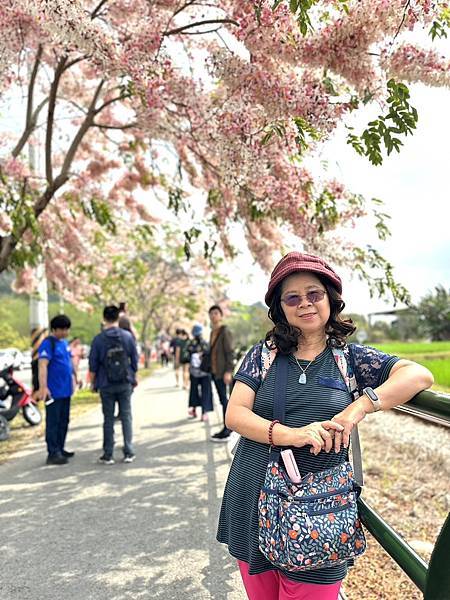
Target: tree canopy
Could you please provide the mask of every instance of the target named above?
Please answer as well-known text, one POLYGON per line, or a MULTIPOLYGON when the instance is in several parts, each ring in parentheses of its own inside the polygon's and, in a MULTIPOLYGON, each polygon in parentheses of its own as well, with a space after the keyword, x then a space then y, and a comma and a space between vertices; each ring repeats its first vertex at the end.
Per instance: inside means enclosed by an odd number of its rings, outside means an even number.
POLYGON ((197 242, 207 258, 216 247, 229 257, 236 253, 231 230, 239 223, 254 257, 267 271, 290 233, 298 238, 305 249, 353 266, 382 294, 390 286, 395 298, 406 298, 406 291, 394 282, 392 268, 374 248, 356 248, 345 239, 345 227, 353 227, 362 216, 373 213, 381 240, 388 234, 384 209, 347 190, 344 183, 311 173, 305 166, 303 158, 319 146, 349 114, 369 103, 377 103, 380 115, 362 132, 349 131, 348 143, 376 164, 402 144, 402 136, 411 134, 418 119, 406 83, 420 81, 437 87, 450 85, 449 58, 413 42, 414 31, 428 29, 431 39, 446 36, 449 16, 446 3, 417 0, 234 1, 221 0, 5 0, 0 7, 0 72, 3 108, 22 117, 21 131, 12 131, 2 139, 0 169, 0 269, 22 269, 16 289, 33 288, 32 266, 43 257, 49 279, 69 300, 78 301, 99 291, 96 284, 114 271, 113 257, 131 245, 137 230, 145 237, 157 221, 155 205, 160 202, 179 214, 203 210, 204 229, 189 225, 185 231, 186 251, 197 242))

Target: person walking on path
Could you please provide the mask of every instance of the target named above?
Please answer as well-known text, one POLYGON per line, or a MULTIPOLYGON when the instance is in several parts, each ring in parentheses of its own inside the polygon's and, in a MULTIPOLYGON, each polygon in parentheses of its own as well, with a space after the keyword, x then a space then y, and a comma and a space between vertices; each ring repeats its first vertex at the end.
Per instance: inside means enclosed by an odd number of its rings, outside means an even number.
MULTIPOLYGON (((259 549, 259 527, 271 527, 271 523, 258 518, 258 504, 269 461, 269 447, 291 447, 301 475, 317 473, 343 465, 348 459, 349 438, 352 428, 368 415, 378 410, 388 410, 409 400, 416 394, 433 384, 433 376, 425 367, 366 346, 346 343, 346 338, 356 331, 352 321, 342 319, 340 314, 344 308, 341 279, 325 261, 314 255, 291 252, 278 263, 272 273, 265 299, 274 328, 266 334, 265 342, 257 343, 247 354, 235 378, 236 382, 228 404, 227 426, 241 435, 225 488, 218 526, 217 540, 228 545, 229 552, 237 561, 249 600, 337 600, 341 583, 347 572, 347 562, 338 562, 331 566, 314 570, 286 571, 271 563, 259 549), (272 368, 273 364, 287 366, 284 424, 273 418, 276 369, 272 368), (337 347, 348 352, 361 396, 354 400, 344 383, 334 351, 337 347)), ((311 538, 318 539, 317 552, 331 552, 330 561, 334 560, 328 526, 323 529, 310 531, 311 538)), ((286 543, 301 548, 297 542, 303 539, 298 530, 308 532, 308 520, 300 519, 286 535, 286 543)), ((299 561, 305 558, 299 549, 292 552, 299 561)), ((280 548, 273 547, 266 555, 275 557, 280 548)))
POLYGON ((181 340, 179 352, 179 358, 182 371, 182 383, 183 389, 189 389, 189 373, 190 355, 188 347, 190 342, 188 333, 183 329, 181 329, 180 334, 180 340, 181 340))
POLYGON ((203 330, 203 326, 196 324, 192 329, 193 338, 190 342, 188 348, 190 355, 190 368, 189 366, 190 378, 189 407, 188 414, 189 418, 194 418, 198 415, 196 411, 197 407, 201 407, 201 419, 208 422, 208 417, 207 413, 213 411, 212 397, 211 376, 209 372, 202 371, 201 366, 203 357, 209 350, 208 344, 202 336, 203 330))
POLYGON ((118 322, 118 326, 122 329, 128 331, 132 336, 135 342, 137 343, 137 336, 133 326, 129 317, 125 314, 120 314, 118 322))
POLYGON ((74 457, 74 452, 65 450, 65 443, 70 417, 70 403, 74 388, 74 368, 70 350, 67 339, 71 325, 70 319, 65 315, 56 315, 50 322, 51 334, 41 342, 38 352, 39 387, 38 394, 40 400, 44 401, 46 410, 46 427, 45 434, 48 454, 46 463, 50 465, 59 465, 66 464, 69 458, 74 457))
POLYGON ((93 389, 100 392, 104 419, 103 428, 103 455, 99 458, 99 462, 108 465, 114 464, 113 452, 114 448, 114 413, 115 403, 119 403, 119 411, 122 424, 124 462, 132 462, 135 458, 132 442, 132 422, 131 399, 133 388, 136 384, 136 374, 138 367, 138 356, 135 342, 131 333, 119 327, 119 308, 115 306, 106 306, 103 312, 104 324, 103 331, 93 339, 89 359, 89 367, 93 389))
POLYGON ((183 340, 181 337, 182 330, 180 328, 176 328, 175 334, 170 343, 170 350, 173 357, 173 361, 175 376, 176 386, 178 387, 180 384, 180 375, 182 376, 180 357, 181 348, 183 344, 183 340))
POLYGON ((48 335, 48 330, 44 327, 33 327, 31 331, 31 379, 32 395, 35 400, 39 400, 39 348, 41 344, 48 335))
POLYGON ((80 375, 79 370, 81 359, 85 358, 85 353, 80 338, 76 337, 70 341, 69 346, 71 353, 73 366, 74 370, 75 382, 76 385, 80 390, 83 386, 83 382, 80 375))
POLYGON ((223 324, 223 311, 219 305, 212 305, 209 310, 209 316, 212 328, 210 338, 210 350, 211 372, 214 383, 222 406, 223 414, 223 428, 218 432, 211 436, 211 441, 216 442, 227 442, 231 433, 230 429, 225 426, 225 417, 228 401, 228 387, 232 382, 232 376, 234 361, 234 357, 231 333, 227 326, 223 324))

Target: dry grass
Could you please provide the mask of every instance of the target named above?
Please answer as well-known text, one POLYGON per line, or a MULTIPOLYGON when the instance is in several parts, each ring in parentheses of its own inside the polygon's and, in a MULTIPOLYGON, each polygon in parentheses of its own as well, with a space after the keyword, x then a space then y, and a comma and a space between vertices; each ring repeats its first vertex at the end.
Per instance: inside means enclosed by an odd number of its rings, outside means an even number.
MULTIPOLYGON (((0 464, 4 463, 16 452, 22 449, 33 440, 40 439, 44 442, 45 432, 45 409, 41 401, 39 407, 43 416, 43 420, 39 426, 33 427, 28 424, 23 417, 21 412, 9 423, 11 431, 9 439, 0 443, 0 464)), ((99 401, 98 395, 88 391, 80 391, 73 397, 71 405, 71 420, 76 418, 97 406, 99 401)))
MULTIPOLYGON (((4 463, 16 452, 24 448, 27 444, 36 439, 41 439, 44 443, 45 433, 45 408, 41 401, 39 407, 43 416, 43 421, 39 426, 33 427, 28 424, 20 413, 9 423, 11 431, 9 439, 0 443, 0 464, 4 463)), ((75 419, 79 416, 96 407, 100 403, 99 395, 87 390, 83 390, 76 393, 73 398, 71 404, 71 420, 75 419)), ((141 381, 152 374, 157 367, 153 362, 149 369, 140 369, 138 372, 138 380, 141 381)))

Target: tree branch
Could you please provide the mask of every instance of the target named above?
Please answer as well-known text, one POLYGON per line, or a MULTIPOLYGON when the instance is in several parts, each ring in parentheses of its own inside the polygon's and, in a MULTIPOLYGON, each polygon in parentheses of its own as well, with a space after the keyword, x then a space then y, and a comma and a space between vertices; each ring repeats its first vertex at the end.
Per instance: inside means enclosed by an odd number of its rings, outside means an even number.
POLYGON ((34 88, 38 70, 39 69, 40 61, 42 55, 43 49, 41 44, 39 44, 30 79, 28 99, 27 103, 26 120, 26 127, 28 128, 30 124, 32 118, 33 108, 33 100, 34 88))
POLYGON ((68 173, 75 155, 82 140, 87 131, 92 124, 95 116, 97 113, 95 107, 105 81, 102 79, 97 87, 90 104, 85 118, 73 140, 71 145, 67 153, 60 173, 58 177, 64 178, 64 182, 68 177, 68 173))
POLYGON ((104 4, 105 4, 109 1, 107 0, 101 0, 100 2, 91 14, 91 20, 93 20, 99 15, 100 11, 104 4))
POLYGON ((163 35, 166 36, 172 35, 184 32, 186 30, 195 27, 208 24, 217 24, 221 23, 226 24, 232 24, 238 26, 239 24, 238 22, 231 19, 209 19, 206 20, 188 24, 171 30, 165 32, 163 35))
POLYGON ((219 31, 223 27, 221 26, 220 26, 213 29, 199 31, 189 32, 188 31, 183 34, 185 35, 203 35, 211 33, 215 33, 219 31))
POLYGON ((83 55, 76 58, 69 62, 67 62, 63 70, 64 71, 68 70, 69 69, 76 64, 90 57, 87 55, 83 55))
POLYGON ((117 101, 122 100, 123 100, 130 97, 130 94, 124 94, 126 95, 121 95, 111 99, 107 101, 94 111, 94 116, 95 116, 103 110, 103 109, 117 101))
POLYGON ((59 82, 68 59, 66 54, 59 62, 55 71, 55 76, 50 88, 49 101, 47 124, 45 147, 45 164, 46 178, 49 185, 51 185, 53 181, 52 156, 52 141, 54 117, 59 82))
POLYGON ((31 134, 35 124, 32 127, 33 121, 33 111, 34 89, 43 49, 41 45, 39 44, 31 74, 28 89, 28 93, 26 114, 25 127, 24 131, 20 139, 12 153, 13 157, 17 157, 31 134))
POLYGON ((100 124, 93 122, 91 126, 96 127, 100 129, 123 130, 129 129, 137 126, 139 124, 137 123, 133 123, 125 125, 119 126, 114 126, 110 125, 100 124))
POLYGON ((190 6, 196 3, 196 0, 190 0, 187 2, 179 8, 173 13, 172 18, 176 17, 175 16, 183 11, 190 6))
POLYGON ((407 0, 406 5, 405 3, 402 19, 395 34, 391 43, 393 44, 398 36, 401 30, 406 19, 407 13, 410 6, 410 0, 407 0))
POLYGON ((46 105, 50 98, 45 98, 38 106, 33 113, 28 126, 24 131, 21 137, 14 148, 11 155, 15 158, 19 155, 27 141, 29 137, 32 133, 36 127, 39 114, 44 106, 46 105))

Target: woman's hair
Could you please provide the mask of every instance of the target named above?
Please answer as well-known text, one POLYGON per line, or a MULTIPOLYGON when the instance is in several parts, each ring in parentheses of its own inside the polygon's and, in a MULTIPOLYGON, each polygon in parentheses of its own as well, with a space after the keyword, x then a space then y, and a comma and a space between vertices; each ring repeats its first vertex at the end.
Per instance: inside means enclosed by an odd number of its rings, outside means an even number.
MULTIPOLYGON (((300 329, 289 324, 287 320, 281 305, 281 298, 282 282, 280 282, 275 289, 269 308, 268 315, 275 326, 266 335, 265 340, 270 348, 276 347, 279 352, 283 354, 289 354, 296 351, 302 334, 300 329)), ((356 328, 351 319, 343 319, 339 316, 345 306, 341 296, 338 292, 335 287, 330 284, 326 278, 317 275, 322 284, 326 288, 330 306, 330 316, 325 328, 325 332, 328 336, 327 345, 333 347, 342 347, 345 343, 347 337, 353 334, 356 328)))
POLYGON ((119 328, 132 332, 131 323, 130 319, 126 316, 122 314, 119 318, 118 323, 119 328))

